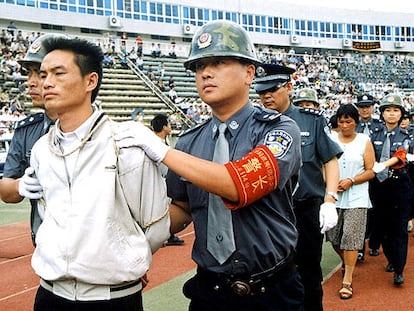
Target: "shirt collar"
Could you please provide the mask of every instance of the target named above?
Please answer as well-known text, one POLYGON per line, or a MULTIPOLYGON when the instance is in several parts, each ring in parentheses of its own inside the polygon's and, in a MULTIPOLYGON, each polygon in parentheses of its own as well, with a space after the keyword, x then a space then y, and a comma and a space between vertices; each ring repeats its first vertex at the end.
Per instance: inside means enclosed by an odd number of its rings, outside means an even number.
MULTIPOLYGON (((242 124, 244 124, 255 108, 253 106, 249 101, 245 106, 229 118, 226 122, 228 131, 232 137, 236 135, 242 124)), ((216 118, 213 113, 212 122, 212 137, 214 138, 216 135, 218 128, 219 124, 222 123, 221 121, 216 118)))
POLYGON ((64 140, 69 138, 70 137, 75 138, 79 141, 80 141, 88 134, 91 129, 91 128, 95 121, 102 112, 97 109, 94 109, 94 111, 92 115, 74 131, 72 132, 65 133, 61 132, 59 124, 59 119, 57 122, 57 127, 58 131, 57 131, 56 135, 60 140, 64 140))

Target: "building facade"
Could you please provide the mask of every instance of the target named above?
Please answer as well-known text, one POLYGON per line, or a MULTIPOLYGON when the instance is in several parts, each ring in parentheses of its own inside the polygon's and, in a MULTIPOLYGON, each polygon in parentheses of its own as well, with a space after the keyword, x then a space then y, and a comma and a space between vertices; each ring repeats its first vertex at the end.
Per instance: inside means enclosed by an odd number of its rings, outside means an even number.
POLYGON ((139 34, 144 38, 144 44, 153 41, 177 42, 178 54, 187 55, 189 43, 194 32, 207 21, 219 19, 231 20, 242 25, 250 34, 255 44, 264 45, 313 49, 345 49, 388 51, 395 52, 414 52, 414 14, 382 12, 364 10, 338 9, 322 7, 301 6, 293 3, 288 5, 277 1, 258 2, 254 0, 218 0, 202 1, 180 0, 165 1, 129 0, 0 0, 0 27, 6 28, 10 21, 14 21, 17 27, 26 31, 61 32, 88 37, 115 35, 119 36, 124 32, 131 38, 139 34))

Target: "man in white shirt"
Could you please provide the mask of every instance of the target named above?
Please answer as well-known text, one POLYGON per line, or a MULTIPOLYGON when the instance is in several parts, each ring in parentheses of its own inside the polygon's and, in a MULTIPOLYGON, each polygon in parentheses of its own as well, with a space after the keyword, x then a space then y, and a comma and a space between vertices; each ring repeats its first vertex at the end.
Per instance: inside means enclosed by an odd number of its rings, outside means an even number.
POLYGON ((145 275, 150 266, 152 255, 169 236, 169 217, 165 183, 155 163, 147 157, 142 149, 123 144, 123 128, 135 128, 137 134, 147 129, 142 124, 131 122, 120 124, 111 121, 105 113, 92 105, 97 95, 102 79, 102 51, 97 45, 82 39, 53 38, 45 43, 46 54, 40 69, 45 107, 58 115, 58 120, 49 133, 38 140, 32 149, 30 165, 19 183, 19 195, 37 200, 45 206, 44 218, 36 237, 36 248, 32 258, 32 266, 41 279, 34 305, 34 311, 51 310, 116 310, 139 311, 143 310, 141 290, 147 280, 145 275))

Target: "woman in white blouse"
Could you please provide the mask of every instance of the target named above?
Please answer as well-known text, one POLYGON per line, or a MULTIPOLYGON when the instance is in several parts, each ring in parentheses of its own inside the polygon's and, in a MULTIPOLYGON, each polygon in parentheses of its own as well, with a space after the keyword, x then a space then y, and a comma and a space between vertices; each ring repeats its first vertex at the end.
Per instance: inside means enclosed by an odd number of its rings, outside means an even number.
POLYGON ((340 106, 337 111, 338 135, 332 136, 332 139, 340 145, 344 152, 338 161, 340 172, 340 180, 338 186, 338 200, 336 204, 338 211, 338 224, 331 230, 327 232, 327 240, 331 242, 335 250, 340 256, 343 262, 343 274, 342 287, 339 292, 340 299, 348 299, 352 297, 352 277, 358 254, 358 250, 361 249, 364 243, 367 217, 367 209, 371 207, 368 190, 368 181, 374 177, 375 175, 372 169, 375 161, 374 149, 368 136, 356 132, 355 129, 359 119, 358 109, 352 104, 346 104, 340 106))

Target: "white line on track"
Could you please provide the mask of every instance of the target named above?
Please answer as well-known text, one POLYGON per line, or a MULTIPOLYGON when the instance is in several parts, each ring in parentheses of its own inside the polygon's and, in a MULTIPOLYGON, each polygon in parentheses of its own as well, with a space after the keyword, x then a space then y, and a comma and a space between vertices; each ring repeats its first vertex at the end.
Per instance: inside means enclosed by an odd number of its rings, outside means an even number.
POLYGON ((21 256, 11 259, 0 262, 0 265, 6 264, 11 262, 15 261, 29 257, 33 256, 31 255, 33 254, 29 254, 21 256))
POLYGON ((37 286, 29 288, 19 292, 13 294, 2 298, 0 298, 0 302, 7 300, 26 293, 34 290, 37 290, 39 286, 37 284, 37 286))

